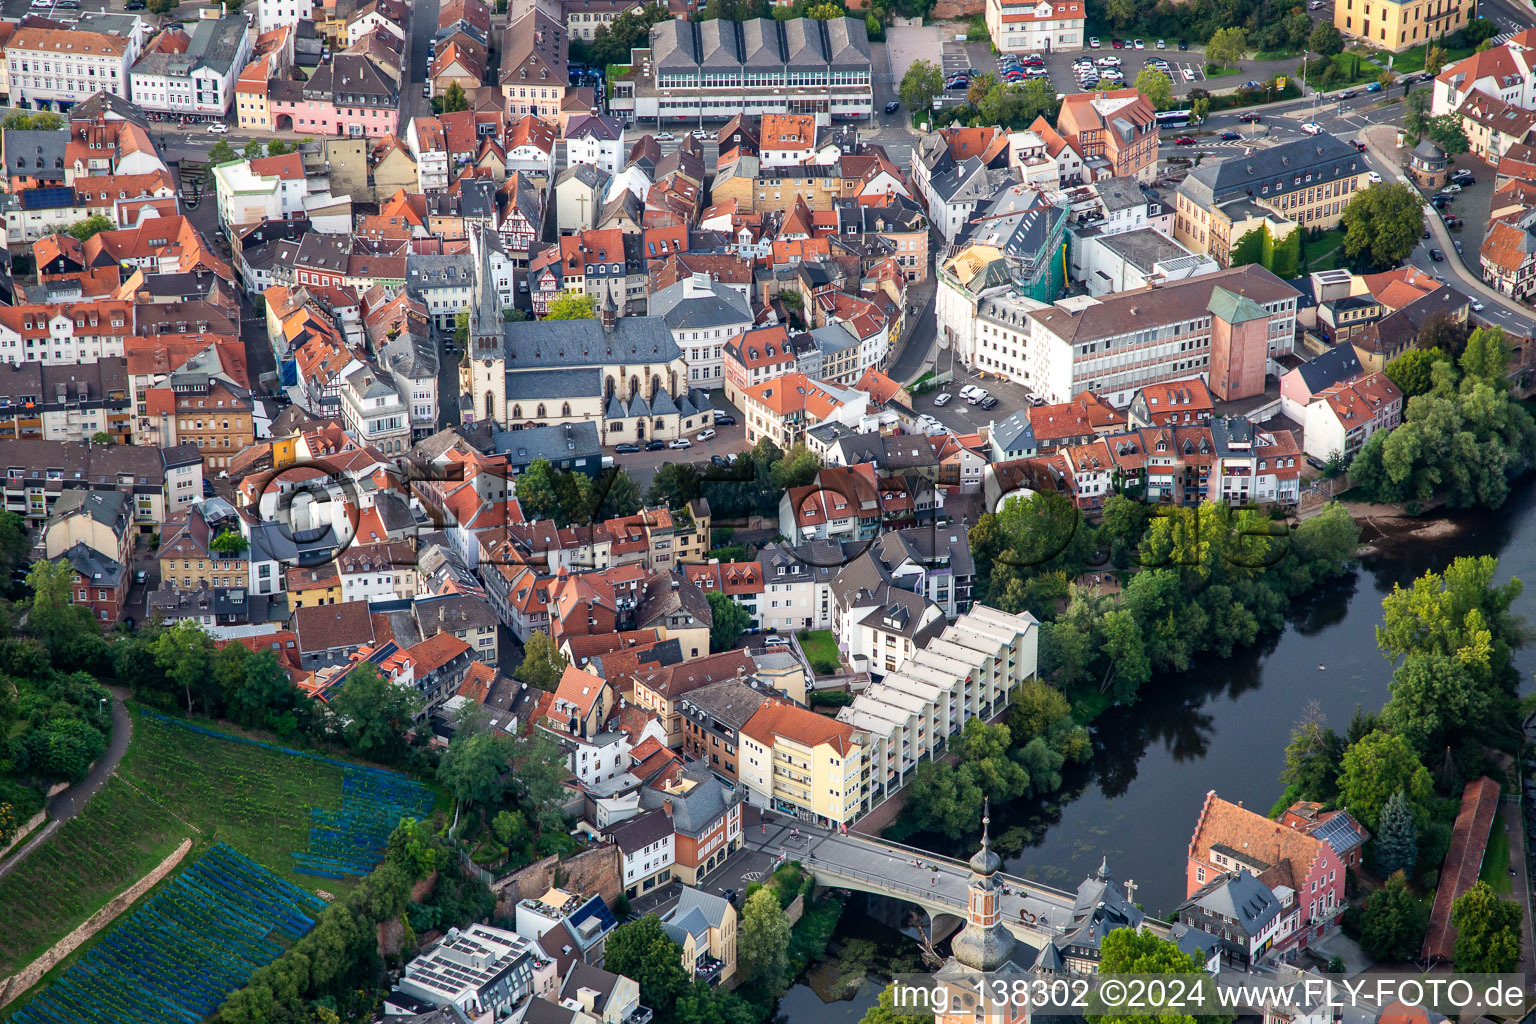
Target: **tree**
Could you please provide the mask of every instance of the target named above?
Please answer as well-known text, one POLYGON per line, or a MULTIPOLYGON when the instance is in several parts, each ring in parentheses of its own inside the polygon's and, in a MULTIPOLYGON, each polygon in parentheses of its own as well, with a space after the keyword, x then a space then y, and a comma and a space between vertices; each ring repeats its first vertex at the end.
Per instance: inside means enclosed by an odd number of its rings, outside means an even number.
POLYGON ((515 479, 515 496, 526 518, 530 521, 549 519, 557 521, 557 525, 564 526, 558 519, 562 518, 556 482, 556 474, 546 459, 536 459, 515 479))
POLYGON ((211 680, 212 646, 210 636, 195 621, 183 620, 160 633, 154 642, 156 662, 171 680, 184 691, 187 713, 191 713, 195 710, 194 687, 205 702, 211 680))
POLYGON ((1478 327, 1471 333, 1459 362, 1462 391, 1469 390, 1479 382, 1499 390, 1505 389, 1511 352, 1503 327, 1478 327))
POLYGON ((550 320, 596 319, 596 296, 586 295, 573 291, 565 291, 550 300, 547 311, 543 319, 550 320))
POLYGON ((241 155, 247 160, 254 160, 263 157, 266 153, 266 146, 259 140, 253 139, 248 141, 241 151, 241 155))
POLYGON ((1480 881, 1452 903, 1451 920, 1457 931, 1453 952, 1455 970, 1465 973, 1507 973, 1515 970, 1521 956, 1521 910, 1517 904, 1500 899, 1488 883, 1480 881))
POLYGON ((646 496, 646 504, 650 506, 664 505, 675 511, 686 507, 689 502, 701 496, 698 470, 689 463, 667 463, 658 468, 646 496))
MULTIPOLYGON (((1390 687, 1392 695, 1382 712, 1383 724, 1405 740, 1422 755, 1442 750, 1453 737, 1474 734, 1494 716, 1487 669, 1438 652, 1416 653, 1408 655, 1394 673, 1390 687)), ((1465 650, 1464 656, 1479 657, 1471 650, 1465 650)))
POLYGON ((112 220, 100 213, 96 213, 76 222, 68 227, 67 233, 79 241, 83 242, 103 231, 112 230, 115 226, 112 220))
POLYGON ((1447 154, 1452 156, 1468 152, 1470 145, 1459 116, 1453 113, 1447 113, 1430 118, 1426 135, 1447 154))
POLYGON ((1447 354, 1438 348, 1423 349, 1412 348, 1387 363, 1384 369, 1385 374, 1402 392, 1405 400, 1430 391, 1432 386, 1432 368, 1434 363, 1448 360, 1447 354))
POLYGON ((1404 127, 1406 134, 1417 140, 1427 132, 1432 99, 1429 90, 1421 90, 1408 94, 1404 101, 1404 127))
POLYGON ((419 701, 412 691, 382 677, 372 664, 364 662, 349 673, 330 706, 340 723, 341 734, 353 752, 365 758, 393 764, 402 757, 406 745, 406 732, 413 727, 415 717, 419 710, 419 701))
POLYGON ((1437 45, 1429 45, 1426 50, 1425 61, 1425 71, 1432 76, 1438 76, 1444 66, 1446 59, 1446 54, 1443 48, 1437 45))
MULTIPOLYGON (((229 713, 236 722, 249 728, 265 726, 285 737, 297 732, 302 718, 307 718, 311 699, 300 692, 270 649, 254 652, 243 664, 243 682, 230 699, 229 713)), ((229 647, 241 646, 233 643, 229 647)))
POLYGON ((898 89, 898 96, 910 112, 928 112, 934 98, 942 93, 944 86, 943 72, 938 65, 929 60, 916 60, 908 69, 902 79, 898 89))
POLYGON ((1343 246, 1347 255, 1368 265, 1378 267, 1395 266, 1405 260, 1419 240, 1424 227, 1424 217, 1421 201, 1413 190, 1401 183, 1372 185, 1356 195, 1345 208, 1342 221, 1345 233, 1343 246))
POLYGON ((1414 343, 1418 349, 1441 350, 1447 358, 1459 359, 1469 339, 1471 328, 1467 321, 1461 320, 1443 312, 1436 312, 1425 318, 1415 336, 1414 343))
POLYGON ((790 925, 781 905, 777 892, 773 887, 763 886, 746 898, 737 935, 738 969, 746 983, 755 983, 761 990, 775 993, 781 990, 787 979, 790 925))
POLYGON ((1404 791, 1397 791, 1388 801, 1382 810, 1378 831, 1375 837, 1375 864, 1378 875, 1389 877, 1396 873, 1413 871, 1417 858, 1418 831, 1404 791))
POLYGON ((821 21, 825 21, 844 17, 847 13, 842 7, 835 3, 825 2, 806 8, 805 17, 821 21))
POLYGON ((982 99, 994 88, 1001 84, 996 75, 989 73, 981 73, 972 79, 967 89, 966 97, 968 102, 973 106, 979 106, 982 99))
POLYGON ((465 91, 459 82, 453 81, 448 86, 441 99, 442 113, 449 113, 468 110, 468 102, 465 91))
POLYGON ((728 596, 717 591, 712 591, 706 596, 711 610, 710 645, 713 654, 733 649, 740 636, 750 623, 750 616, 742 606, 728 596))
POLYGON ((1224 67, 1235 67, 1246 55, 1248 48, 1246 33, 1242 28, 1234 27, 1216 29, 1206 46, 1206 58, 1208 62, 1224 67))
POLYGON ((102 431, 98 431, 91 436, 90 440, 92 444, 101 445, 112 445, 116 443, 116 439, 112 435, 102 431))
POLYGON ((1209 114, 1211 101, 1209 96, 1191 97, 1191 114, 1196 121, 1203 122, 1209 114))
POLYGON ((934 1018, 933 1011, 924 1007, 896 1006, 896 991, 894 983, 886 986, 879 996, 877 1004, 866 1011, 859 1024, 929 1024, 934 1018))
POLYGON ((1401 737, 1377 729, 1349 746, 1344 752, 1339 780, 1341 802, 1371 832, 1378 830, 1382 810, 1394 793, 1403 792, 1418 820, 1425 821, 1428 817, 1426 806, 1432 796, 1433 784, 1428 771, 1420 762, 1415 750, 1401 737))
POLYGON ((535 630, 525 643, 525 657, 513 674, 515 678, 537 689, 553 692, 569 660, 559 651, 547 632, 535 630))
POLYGON ((1318 21, 1308 37, 1308 49, 1324 57, 1331 57, 1343 51, 1343 36, 1330 20, 1318 21))
POLYGON ((1287 786, 1288 795, 1294 790, 1296 799, 1332 802, 1337 796, 1337 781, 1344 744, 1341 738, 1325 724, 1327 720, 1314 700, 1305 707, 1302 720, 1293 727, 1285 753, 1285 766, 1279 779, 1287 786))
POLYGON ((520 811, 501 810, 492 820, 491 829, 497 840, 504 846, 511 848, 525 844, 532 838, 532 833, 526 818, 520 811))
POLYGON ((216 552, 227 555, 235 555, 247 550, 250 545, 242 534, 232 529, 224 529, 210 542, 209 547, 216 552))
POLYGON ((510 784, 519 805, 540 833, 565 832, 566 818, 561 806, 568 794, 565 788, 567 758, 555 741, 541 730, 528 730, 513 736, 510 758, 512 768, 510 784))
POLYGON ((470 325, 470 312, 467 308, 459 311, 455 316, 455 325, 454 338, 455 342, 460 348, 464 348, 468 341, 470 325))
MULTIPOLYGON (((1101 958, 1098 969, 1101 975, 1124 974, 1155 974, 1200 975, 1203 969, 1195 960, 1172 943, 1148 931, 1139 932, 1128 928, 1121 928, 1110 932, 1101 942, 1101 958)), ((1115 1005, 1109 1005, 1101 1019, 1102 1024, 1194 1024, 1195 1018, 1189 1015, 1165 1011, 1117 1012, 1115 1005)))
POLYGON ((590 521, 595 522, 632 515, 639 511, 642 506, 642 498, 638 484, 622 467, 605 471, 593 486, 593 498, 602 497, 599 506, 590 512, 590 521))
POLYGON ((1367 899, 1362 913, 1360 945, 1373 959, 1396 963, 1410 960, 1417 954, 1422 944, 1428 918, 1420 902, 1410 891, 1403 871, 1399 870, 1389 876, 1385 885, 1367 899))
POLYGON ((217 165, 226 163, 240 159, 235 151, 225 139, 220 138, 210 148, 208 156, 210 165, 217 165))
MULTIPOLYGON (((604 966, 606 970, 633 979, 640 987, 642 1001, 664 1020, 668 1018, 675 1003, 689 985, 689 979, 682 966, 682 949, 662 930, 660 918, 653 913, 619 926, 609 934, 604 947, 604 966)), ((738 966, 744 961, 742 928, 738 928, 738 966)))
POLYGON ((496 802, 505 786, 503 781, 511 751, 509 738, 486 725, 481 705, 468 705, 458 716, 457 730, 439 764, 437 779, 461 804, 486 806, 496 802))
POLYGON ((1172 82, 1168 75, 1154 68, 1148 67, 1139 72, 1135 80, 1135 89, 1150 101, 1155 109, 1162 110, 1169 108, 1173 101, 1172 82))
POLYGON ((267 156, 275 156, 298 152, 300 143, 297 141, 281 139, 274 139, 267 142, 266 147, 267 156))
POLYGON ((11 130, 58 131, 66 125, 64 119, 60 114, 50 111, 26 111, 16 110, 7 114, 0 121, 0 128, 11 130))

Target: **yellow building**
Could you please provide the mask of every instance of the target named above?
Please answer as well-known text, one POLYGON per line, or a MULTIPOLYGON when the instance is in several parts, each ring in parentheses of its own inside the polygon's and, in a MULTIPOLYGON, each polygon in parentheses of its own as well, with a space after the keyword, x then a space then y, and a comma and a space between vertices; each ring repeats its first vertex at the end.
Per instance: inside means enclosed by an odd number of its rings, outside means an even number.
POLYGON ((1178 185, 1175 210, 1174 239, 1193 252, 1210 254, 1223 267, 1229 266, 1231 251, 1249 231, 1268 225, 1277 241, 1295 228, 1324 230, 1338 225, 1350 200, 1370 182, 1364 157, 1350 144, 1330 135, 1317 135, 1267 149, 1203 163, 1178 185))
POLYGON ((290 609, 296 609, 339 604, 343 602, 343 587, 336 565, 332 563, 310 568, 299 567, 287 569, 287 589, 290 609))
POLYGON ((1334 0, 1334 25, 1344 36, 1363 40, 1378 48, 1399 51, 1443 38, 1466 26, 1475 12, 1475 0, 1334 0))
POLYGON ((770 702, 758 710, 739 731, 738 776, 747 787, 749 798, 757 806, 832 826, 850 824, 868 807, 869 767, 863 734, 852 726, 782 702, 770 702))
POLYGON ((224 533, 239 534, 239 518, 227 504, 207 501, 175 515, 162 526, 162 539, 158 550, 160 578, 165 586, 184 591, 200 588, 239 588, 247 585, 249 572, 247 554, 244 549, 221 552, 213 548, 214 541, 224 533))

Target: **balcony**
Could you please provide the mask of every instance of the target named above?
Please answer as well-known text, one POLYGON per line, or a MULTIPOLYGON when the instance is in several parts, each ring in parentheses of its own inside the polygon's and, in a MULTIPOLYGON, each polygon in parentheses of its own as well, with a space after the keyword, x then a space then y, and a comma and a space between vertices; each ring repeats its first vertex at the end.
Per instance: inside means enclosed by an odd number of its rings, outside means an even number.
MULTIPOLYGON (((724 962, 705 954, 696 961, 694 968, 694 979, 709 984, 717 984, 725 966, 724 962)), ((649 1014, 649 1010, 645 1011, 649 1014)))
POLYGON ((622 1024, 650 1024, 653 1016, 653 1012, 651 1008, 640 1005, 623 1020, 622 1024))

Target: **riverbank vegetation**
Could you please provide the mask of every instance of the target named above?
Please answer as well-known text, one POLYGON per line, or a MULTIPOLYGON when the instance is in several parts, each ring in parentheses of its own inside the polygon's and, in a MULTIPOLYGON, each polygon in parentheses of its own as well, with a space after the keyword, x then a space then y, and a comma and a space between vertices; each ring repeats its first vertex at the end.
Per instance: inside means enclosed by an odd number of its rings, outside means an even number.
POLYGON ((1536 460, 1536 419, 1509 395, 1505 377, 1510 351, 1502 328, 1479 328, 1471 332, 1459 357, 1432 358, 1430 349, 1407 363, 1408 354, 1394 361, 1387 374, 1411 388, 1401 426, 1391 431, 1379 431, 1368 439, 1350 467, 1351 482, 1364 498, 1384 503, 1408 503, 1409 509, 1439 496, 1452 508, 1500 507, 1508 497, 1510 481, 1536 460))
MULTIPOLYGON (((1428 917, 1421 907, 1438 884, 1462 790, 1467 782, 1487 774, 1508 784, 1504 764, 1524 743, 1513 654, 1527 639, 1524 623, 1510 611, 1523 589, 1518 578, 1496 584, 1498 560, 1489 556, 1456 558, 1442 573, 1427 572, 1406 588, 1397 585, 1383 601, 1383 624, 1377 628, 1377 648, 1393 666, 1390 701, 1377 714, 1358 709, 1343 737, 1328 728, 1313 708, 1293 730, 1280 780, 1287 786, 1276 810, 1298 799, 1346 809, 1372 834, 1367 860, 1388 883, 1346 917, 1345 924, 1375 956, 1397 960, 1418 949, 1428 917)), ((1468 912, 1490 934, 1483 946, 1503 950, 1505 911, 1477 902, 1468 912)), ((1463 963, 1463 945, 1457 942, 1456 968, 1464 971, 1513 969, 1463 963)))
MULTIPOLYGON (((955 746, 956 760, 924 763, 905 797, 906 815, 885 833, 900 840, 925 831, 956 842, 978 830, 984 795, 999 803, 1021 798, 1050 798, 1062 788, 1064 769, 1091 756, 1092 740, 1083 725, 1113 704, 1133 705, 1156 674, 1185 671, 1202 655, 1225 657, 1282 628, 1292 599, 1346 572, 1358 543, 1358 529, 1343 508, 1334 504, 1293 528, 1260 512, 1208 504, 1188 508, 1150 507, 1123 494, 1110 495, 1097 526, 1061 495, 1039 493, 982 516, 969 535, 978 579, 976 600, 1012 613, 1028 611, 1041 620, 1037 677, 1013 696, 1015 705, 1006 724, 969 723, 955 746)), ((1007 829, 998 836, 1000 849, 1023 841, 1007 829)))

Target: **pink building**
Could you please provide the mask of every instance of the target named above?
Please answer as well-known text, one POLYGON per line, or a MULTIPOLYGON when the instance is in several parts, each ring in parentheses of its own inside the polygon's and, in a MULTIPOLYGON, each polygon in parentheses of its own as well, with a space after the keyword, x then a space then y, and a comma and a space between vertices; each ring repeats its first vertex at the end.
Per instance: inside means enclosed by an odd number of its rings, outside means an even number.
POLYGON ((1188 849, 1186 895, 1190 896, 1221 876, 1245 868, 1271 889, 1284 907, 1294 907, 1298 918, 1296 931, 1275 945, 1293 944, 1299 949, 1322 937, 1345 908, 1345 864, 1330 842, 1295 825, 1289 826, 1222 799, 1212 790, 1207 794, 1188 849))
POLYGON ((308 82, 279 80, 268 83, 269 124, 276 131, 293 131, 316 136, 382 137, 394 134, 398 126, 400 99, 396 84, 364 55, 338 54, 322 65, 308 82))

